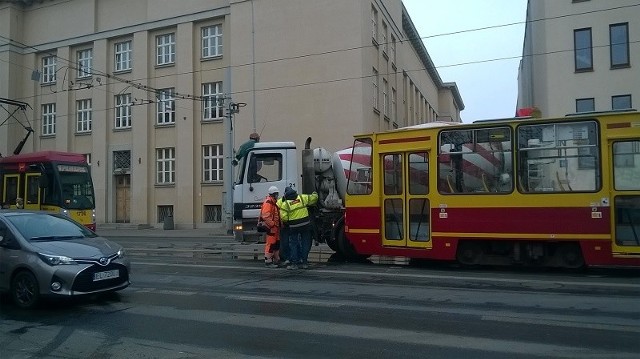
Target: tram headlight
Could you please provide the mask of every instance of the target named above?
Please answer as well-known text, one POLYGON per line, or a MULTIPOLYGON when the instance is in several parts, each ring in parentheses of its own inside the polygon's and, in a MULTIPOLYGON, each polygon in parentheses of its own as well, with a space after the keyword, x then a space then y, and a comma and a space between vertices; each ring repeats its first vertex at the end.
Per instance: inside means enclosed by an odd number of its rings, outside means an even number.
POLYGON ((65 209, 61 209, 61 214, 67 217, 70 217, 69 210, 65 209))
POLYGON ((95 223, 96 221, 96 211, 94 208, 92 211, 92 223, 95 223))

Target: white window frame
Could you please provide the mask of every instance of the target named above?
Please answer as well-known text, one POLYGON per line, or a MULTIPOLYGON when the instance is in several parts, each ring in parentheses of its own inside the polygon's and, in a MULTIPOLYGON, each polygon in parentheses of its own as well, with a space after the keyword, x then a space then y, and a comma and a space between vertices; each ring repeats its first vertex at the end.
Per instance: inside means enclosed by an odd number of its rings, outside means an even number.
POLYGON ((114 101, 115 103, 115 108, 114 129, 124 129, 131 128, 131 93, 115 95, 114 101))
POLYGON ((202 145, 202 165, 203 175, 202 180, 207 183, 223 181, 223 174, 224 160, 223 145, 221 144, 202 145))
POLYGON ((92 76, 92 49, 85 49, 77 51, 77 78, 87 78, 92 76))
POLYGON ((165 34, 156 36, 156 64, 159 66, 164 65, 175 64, 175 54, 176 50, 175 33, 165 34))
POLYGON ((379 44, 378 43, 378 26, 377 22, 378 12, 372 5, 371 12, 372 39, 375 45, 379 44))
POLYGON ((114 71, 118 72, 123 71, 127 71, 132 69, 132 56, 131 41, 125 41, 123 42, 119 42, 114 44, 114 52, 115 56, 114 63, 114 71))
POLYGON ((156 184, 175 184, 175 148, 170 147, 168 148, 156 148, 156 184))
POLYGON ((175 92, 174 88, 160 89, 157 94, 157 125, 166 125, 175 123, 175 98, 174 94, 175 92))
POLYGON ((217 25, 202 27, 201 31, 202 37, 201 46, 202 44, 202 58, 212 58, 222 56, 223 52, 223 40, 222 25, 217 25))
POLYGON ((391 57, 392 63, 395 63, 396 61, 396 48, 397 44, 396 43, 396 39, 394 35, 392 33, 391 36, 391 57))
POLYGON ((396 121, 397 115, 397 93, 396 89, 392 87, 391 106, 391 117, 392 121, 396 121))
POLYGON ((388 50, 388 46, 387 41, 388 37, 387 32, 388 34, 388 28, 387 24, 383 21, 382 22, 382 48, 383 54, 387 55, 388 50))
POLYGON ((76 100, 76 133, 86 133, 92 131, 92 101, 93 100, 89 99, 76 100))
POLYGON ((223 87, 223 82, 216 82, 214 83, 206 83, 202 85, 203 109, 203 121, 214 120, 220 120, 224 118, 224 111, 223 104, 220 100, 224 98, 223 87))
POLYGON ((42 135, 47 136, 56 135, 56 104, 54 103, 42 104, 42 135))
POLYGON ((378 101, 379 93, 379 87, 378 72, 375 67, 374 69, 373 67, 372 81, 373 99, 373 107, 374 109, 378 109, 379 105, 378 101))
POLYGON ((42 58, 42 84, 52 84, 56 82, 57 61, 55 56, 46 56, 42 58))
POLYGON ((388 86, 388 82, 387 80, 383 78, 383 114, 385 117, 389 117, 389 99, 388 86))

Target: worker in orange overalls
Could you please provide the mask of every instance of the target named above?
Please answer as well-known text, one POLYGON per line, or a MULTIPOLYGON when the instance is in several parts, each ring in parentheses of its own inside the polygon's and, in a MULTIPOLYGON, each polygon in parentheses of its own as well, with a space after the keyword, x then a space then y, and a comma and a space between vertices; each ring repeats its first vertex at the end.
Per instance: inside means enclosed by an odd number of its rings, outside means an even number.
POLYGON ((280 231, 281 223, 279 209, 276 203, 278 199, 279 191, 277 187, 271 186, 268 190, 268 194, 262 204, 260 215, 260 219, 268 226, 269 230, 266 234, 265 253, 265 265, 270 268, 277 268, 280 261, 279 251, 280 241, 280 231))

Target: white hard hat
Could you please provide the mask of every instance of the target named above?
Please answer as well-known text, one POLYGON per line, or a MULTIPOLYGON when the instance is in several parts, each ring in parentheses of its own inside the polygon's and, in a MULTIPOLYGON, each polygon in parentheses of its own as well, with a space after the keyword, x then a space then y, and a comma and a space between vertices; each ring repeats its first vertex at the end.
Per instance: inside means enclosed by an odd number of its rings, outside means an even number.
POLYGON ((279 193, 279 191, 277 187, 275 186, 271 186, 268 190, 268 194, 274 194, 279 193))

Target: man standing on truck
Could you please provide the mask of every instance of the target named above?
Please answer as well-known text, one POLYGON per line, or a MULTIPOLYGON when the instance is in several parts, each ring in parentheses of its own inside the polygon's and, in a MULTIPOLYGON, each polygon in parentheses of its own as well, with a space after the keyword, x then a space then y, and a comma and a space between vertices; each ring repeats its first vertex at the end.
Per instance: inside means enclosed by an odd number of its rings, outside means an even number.
POLYGON ((311 195, 303 194, 298 194, 292 187, 286 187, 281 208, 281 218, 284 224, 288 227, 289 237, 289 258, 290 263, 286 269, 296 269, 300 268, 304 269, 308 268, 308 255, 311 248, 311 220, 309 214, 308 207, 316 204, 318 200, 318 194, 314 191, 311 195))
POLYGON ((255 143, 258 143, 260 140, 260 136, 259 134, 254 132, 250 134, 249 139, 249 140, 242 144, 239 148, 234 160, 233 159, 232 163, 235 167, 243 157, 244 158, 247 155, 250 150, 250 149, 254 147, 255 143))

